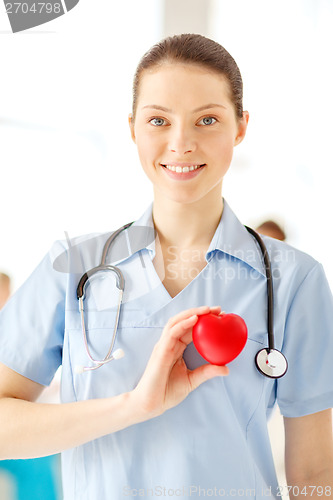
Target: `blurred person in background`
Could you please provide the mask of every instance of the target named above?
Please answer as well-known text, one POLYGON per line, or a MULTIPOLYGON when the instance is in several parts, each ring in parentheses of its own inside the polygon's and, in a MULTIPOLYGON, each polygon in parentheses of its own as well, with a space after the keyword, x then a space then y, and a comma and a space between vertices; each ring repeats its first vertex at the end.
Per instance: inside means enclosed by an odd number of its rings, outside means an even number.
POLYGON ((280 225, 276 222, 272 220, 266 220, 256 227, 256 231, 261 234, 272 237, 281 241, 285 241, 286 239, 286 235, 284 231, 280 225))
POLYGON ((1 310, 9 298, 10 297, 11 289, 10 277, 7 274, 0 272, 0 310, 1 310))

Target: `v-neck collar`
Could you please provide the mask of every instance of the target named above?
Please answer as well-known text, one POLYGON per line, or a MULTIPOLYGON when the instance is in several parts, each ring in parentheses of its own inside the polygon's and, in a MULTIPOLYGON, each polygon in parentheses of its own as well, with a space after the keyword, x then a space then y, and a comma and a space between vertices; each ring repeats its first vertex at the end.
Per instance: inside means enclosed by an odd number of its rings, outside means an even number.
MULTIPOLYGON (((208 263, 215 252, 221 252, 244 262, 265 277, 265 268, 263 264, 261 253, 256 242, 236 216, 224 198, 223 209, 222 216, 210 244, 206 254, 206 259, 208 263)), ((156 255, 155 248, 154 227, 152 215, 153 204, 152 202, 139 219, 128 229, 124 231, 127 243, 128 250, 123 258, 116 260, 116 264, 123 262, 142 250, 146 249, 149 253, 152 261, 156 255)))

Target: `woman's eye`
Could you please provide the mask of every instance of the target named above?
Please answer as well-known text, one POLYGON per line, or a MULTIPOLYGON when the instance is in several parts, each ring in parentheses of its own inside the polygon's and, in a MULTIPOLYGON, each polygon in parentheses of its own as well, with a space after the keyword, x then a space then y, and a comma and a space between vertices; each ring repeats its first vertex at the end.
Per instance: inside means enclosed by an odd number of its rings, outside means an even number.
POLYGON ((199 122, 199 124, 207 125, 211 125, 215 123, 217 120, 213 117, 206 117, 202 118, 199 122))
POLYGON ((160 118, 153 118, 149 120, 149 123, 155 126, 160 126, 164 125, 165 121, 164 119, 160 118))

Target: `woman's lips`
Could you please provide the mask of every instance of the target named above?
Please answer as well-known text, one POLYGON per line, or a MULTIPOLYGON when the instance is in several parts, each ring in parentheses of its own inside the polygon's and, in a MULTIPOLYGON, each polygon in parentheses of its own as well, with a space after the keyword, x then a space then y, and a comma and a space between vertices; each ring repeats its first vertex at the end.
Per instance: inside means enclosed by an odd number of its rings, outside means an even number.
POLYGON ((178 180, 188 180, 193 178, 200 174, 200 173, 207 164, 201 164, 179 163, 172 163, 170 164, 161 164, 165 172, 170 178, 178 180))

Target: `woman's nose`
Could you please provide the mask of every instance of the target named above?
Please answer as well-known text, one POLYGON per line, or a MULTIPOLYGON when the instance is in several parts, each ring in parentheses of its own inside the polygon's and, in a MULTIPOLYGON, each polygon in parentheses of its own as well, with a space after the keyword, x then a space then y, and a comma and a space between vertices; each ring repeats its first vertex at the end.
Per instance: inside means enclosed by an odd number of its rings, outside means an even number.
POLYGON ((193 133, 185 127, 174 127, 172 131, 170 131, 169 146, 169 150, 176 153, 180 155, 190 152, 193 152, 196 148, 195 138, 193 137, 193 133))

